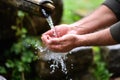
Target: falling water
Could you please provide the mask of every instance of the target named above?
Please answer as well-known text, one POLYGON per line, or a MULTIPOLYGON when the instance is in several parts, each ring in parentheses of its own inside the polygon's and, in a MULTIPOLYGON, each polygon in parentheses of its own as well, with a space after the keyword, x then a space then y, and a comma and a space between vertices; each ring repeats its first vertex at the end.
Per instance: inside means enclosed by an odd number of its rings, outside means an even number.
POLYGON ((47 14, 45 10, 43 8, 42 10, 44 16, 45 16, 48 23, 51 29, 54 29, 54 34, 53 34, 56 38, 57 36, 57 32, 54 26, 51 16, 47 14))
MULTIPOLYGON (((66 65, 64 61, 67 57, 66 56, 67 53, 57 53, 50 50, 46 48, 44 48, 40 46, 39 47, 36 43, 36 47, 37 47, 39 51, 37 52, 44 55, 44 58, 42 55, 42 59, 48 60, 53 62, 52 63, 50 66, 51 70, 52 69, 51 73, 54 73, 56 68, 61 68, 61 71, 65 73, 66 74, 67 74, 67 70, 66 65), (59 65, 60 63, 60 67, 59 65)), ((56 37, 57 37, 57 33, 55 29, 54 28, 54 26, 51 16, 48 15, 44 9, 42 9, 42 11, 44 15, 45 16, 48 23, 51 29, 53 29, 54 29, 54 35, 56 37)), ((41 56, 38 57, 41 58, 41 56)))
POLYGON ((63 73, 67 74, 67 68, 66 68, 66 65, 65 63, 64 60, 66 60, 68 58, 66 56, 67 53, 57 53, 50 50, 45 47, 45 48, 36 44, 36 47, 38 51, 38 55, 40 54, 40 56, 38 56, 39 57, 39 59, 42 59, 46 61, 52 61, 52 64, 50 65, 50 67, 52 71, 50 73, 54 73, 56 69, 58 69, 61 68, 61 70, 63 73), (60 66, 58 66, 59 64, 60 66), (43 55, 41 56, 41 55, 43 55))

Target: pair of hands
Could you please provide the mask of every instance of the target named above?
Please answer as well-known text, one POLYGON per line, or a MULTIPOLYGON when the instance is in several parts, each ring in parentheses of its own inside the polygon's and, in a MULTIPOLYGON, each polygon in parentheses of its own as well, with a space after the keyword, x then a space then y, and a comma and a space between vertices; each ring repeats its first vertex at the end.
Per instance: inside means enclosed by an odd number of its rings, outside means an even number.
POLYGON ((77 35, 76 30, 72 27, 69 25, 58 25, 60 26, 56 26, 55 29, 54 29, 52 29, 43 34, 41 38, 46 47, 51 50, 57 52, 67 52, 71 50, 76 47, 77 47, 79 39, 79 35, 77 35), (55 31, 57 35, 56 37, 54 34, 54 30, 55 30, 55 31))
MULTIPOLYGON (((99 46, 112 45, 117 43, 113 38, 110 31, 110 27, 109 26, 110 26, 116 23, 117 21, 118 23, 118 20, 112 10, 105 5, 102 5, 90 15, 85 18, 70 25, 60 25, 55 27, 55 29, 57 33, 57 36, 58 37, 54 36, 54 31, 53 29, 48 31, 42 35, 42 40, 48 49, 58 52, 65 52, 69 51, 74 48, 80 46, 97 46, 95 45, 99 46), (98 17, 100 16, 105 16, 103 17, 98 17), (107 26, 109 27, 107 29, 106 26, 107 26), (84 34, 82 35, 79 34, 84 34)), ((114 25, 113 27, 115 27, 114 25)))

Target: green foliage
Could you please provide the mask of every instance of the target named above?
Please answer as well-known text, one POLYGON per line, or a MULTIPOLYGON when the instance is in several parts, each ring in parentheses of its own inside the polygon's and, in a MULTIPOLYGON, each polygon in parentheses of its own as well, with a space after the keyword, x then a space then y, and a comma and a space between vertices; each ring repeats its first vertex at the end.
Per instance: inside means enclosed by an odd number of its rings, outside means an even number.
MULTIPOLYGON (((63 23, 72 23, 76 21, 81 19, 83 17, 90 13, 94 10, 99 6, 100 6, 100 4, 105 0, 74 0, 76 1, 72 0, 63 0, 64 2, 64 12, 63 19, 63 23)), ((109 80, 109 78, 111 75, 108 71, 107 67, 106 69, 106 64, 102 59, 100 51, 100 48, 98 47, 93 47, 93 50, 95 54, 94 57, 94 61, 95 67, 92 67, 93 72, 92 70, 93 75, 95 78, 95 80, 109 80)))
MULTIPOLYGON (((63 21, 62 19, 63 23, 71 23, 80 19, 81 18, 78 14, 77 16, 75 12, 73 12, 77 9, 75 8, 78 8, 78 5, 73 4, 76 2, 72 0, 67 1, 69 0, 63 0, 64 2, 64 10, 63 21), (74 6, 74 7, 73 8, 73 6, 74 6)), ((78 2, 78 1, 77 0, 77 2, 78 2)))
MULTIPOLYGON (((12 78, 11 80, 39 80, 41 79, 31 78, 25 77, 28 76, 32 71, 31 66, 32 62, 34 62, 37 58, 37 57, 34 53, 36 47, 36 43, 37 44, 41 45, 41 41, 40 43, 39 38, 30 36, 27 35, 27 31, 24 27, 22 22, 24 18, 25 14, 26 15, 28 14, 21 12, 23 11, 18 11, 18 17, 16 21, 16 25, 14 25, 13 24, 12 29, 16 31, 16 36, 20 38, 12 45, 12 46, 10 50, 8 50, 4 53, 7 58, 7 59, 5 63, 3 67, 1 64, 0 69, 0 73, 3 74, 9 74, 13 77, 12 78)), ((63 0, 64 2, 64 8, 63 23, 72 23, 82 18, 84 16, 79 15, 77 12, 81 13, 84 12, 85 14, 95 9, 99 4, 103 2, 103 0, 70 0, 63 0)), ((96 66, 94 67, 93 72, 94 77, 95 75, 96 80, 109 80, 110 75, 106 67, 106 65, 104 61, 102 61, 100 53, 100 48, 98 47, 93 47, 93 51, 95 52, 94 62, 96 66)))
POLYGON ((83 17, 87 15, 85 14, 88 14, 92 11, 96 9, 104 0, 74 0, 76 1, 72 0, 63 0, 64 4, 64 10, 63 19, 63 23, 72 23, 76 21, 81 19, 83 17))
MULTIPOLYGON (((21 38, 17 41, 19 42, 14 43, 13 46, 12 46, 10 51, 12 54, 12 55, 16 56, 12 59, 8 59, 6 63, 5 62, 6 67, 12 69, 13 71, 12 76, 13 78, 11 79, 16 80, 21 80, 23 76, 25 79, 25 75, 26 75, 30 74, 32 69, 31 68, 31 63, 38 59, 37 56, 38 55, 35 55, 32 49, 31 50, 31 46, 33 48, 35 48, 35 46, 32 46, 36 44, 36 40, 39 40, 33 37, 24 37, 24 39, 22 35, 21 38), (21 75, 24 73, 24 76, 21 75)), ((31 80, 30 78, 29 80, 31 80)))
POLYGON ((95 76, 96 80, 109 80, 109 79, 111 75, 106 67, 106 63, 102 60, 102 57, 100 51, 101 53, 100 49, 101 51, 100 47, 93 47, 94 55, 95 53, 94 57, 94 61, 95 67, 93 67, 93 75, 95 76))
POLYGON ((7 72, 5 68, 6 67, 0 66, 0 73, 2 74, 6 74, 7 72))
POLYGON ((33 80, 38 80, 36 75, 36 79, 35 78, 33 79, 34 75, 30 77, 25 77, 32 73, 32 71, 31 67, 32 63, 38 59, 37 55, 34 54, 35 48, 35 44, 40 44, 40 42, 39 38, 30 36, 27 35, 27 31, 23 26, 23 22, 22 24, 25 15, 27 15, 27 14, 21 11, 18 11, 18 16, 16 21, 16 25, 14 25, 13 24, 12 29, 16 31, 16 37, 18 37, 18 40, 14 43, 13 44, 10 49, 11 50, 8 50, 4 53, 7 58, 6 62, 5 62, 4 66, 0 66, 0 73, 3 74, 7 74, 5 75, 10 74, 11 76, 11 80, 33 80), (33 48, 34 50, 32 50, 33 48), (10 69, 10 73, 9 71, 10 69))

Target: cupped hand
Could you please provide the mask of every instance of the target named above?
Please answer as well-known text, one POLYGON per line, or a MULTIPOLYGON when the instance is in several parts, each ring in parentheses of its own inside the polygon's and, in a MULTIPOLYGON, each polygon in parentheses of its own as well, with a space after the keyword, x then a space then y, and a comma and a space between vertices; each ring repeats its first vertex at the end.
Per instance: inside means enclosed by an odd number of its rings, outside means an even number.
POLYGON ((49 36, 45 36, 41 37, 44 39, 44 42, 47 48, 53 51, 58 52, 67 52, 71 50, 76 47, 77 47, 78 42, 79 40, 78 39, 78 35, 74 34, 67 34, 63 36, 58 38, 52 38, 48 35, 49 36))
POLYGON ((75 45, 74 44, 77 38, 76 37, 76 31, 72 28, 74 27, 70 27, 69 25, 58 25, 60 26, 56 26, 55 29, 52 29, 44 33, 41 38, 46 47, 53 51, 58 52, 66 52, 72 49, 75 45), (58 36, 55 36, 54 32, 56 32, 56 35, 58 36))

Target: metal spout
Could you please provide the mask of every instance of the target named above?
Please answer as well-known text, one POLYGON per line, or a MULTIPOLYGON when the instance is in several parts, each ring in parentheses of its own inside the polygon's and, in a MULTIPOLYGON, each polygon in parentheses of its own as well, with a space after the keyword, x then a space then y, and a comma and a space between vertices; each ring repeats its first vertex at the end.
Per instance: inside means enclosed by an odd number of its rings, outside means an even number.
POLYGON ((51 14, 55 8, 52 1, 50 0, 1 0, 1 2, 3 2, 9 5, 17 8, 24 11, 35 15, 42 16, 43 16, 41 9, 42 9, 46 10, 47 14, 51 14))
POLYGON ((27 1, 38 5, 45 9, 50 10, 48 11, 53 11, 55 8, 55 6, 54 6, 52 1, 50 0, 25 0, 27 1))
POLYGON ((55 7, 55 6, 50 3, 46 3, 42 5, 44 8, 50 11, 54 11, 55 7))

